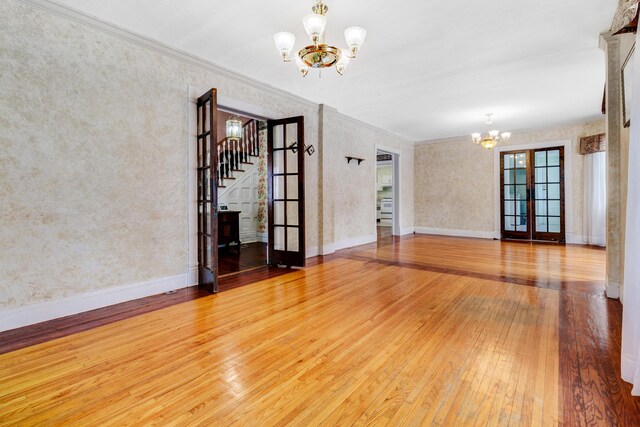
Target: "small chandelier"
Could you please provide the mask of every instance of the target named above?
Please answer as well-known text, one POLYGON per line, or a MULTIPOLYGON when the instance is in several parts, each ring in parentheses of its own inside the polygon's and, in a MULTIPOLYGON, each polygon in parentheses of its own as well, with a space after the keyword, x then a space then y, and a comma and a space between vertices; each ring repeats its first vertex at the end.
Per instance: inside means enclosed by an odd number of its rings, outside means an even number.
MULTIPOLYGON (((471 134, 473 142, 477 145, 480 145, 486 149, 492 149, 499 143, 507 143, 511 135, 511 132, 503 132, 501 133, 497 130, 492 130, 488 132, 483 134, 479 133, 475 133, 471 134)), ((486 114, 487 118, 486 124, 491 126, 492 122, 492 113, 486 114)))
POLYGON ((295 36, 288 32, 279 32, 274 35, 274 42, 285 63, 295 61, 302 76, 306 76, 311 68, 320 69, 335 66, 337 72, 342 76, 350 60, 355 58, 366 37, 366 29, 359 27, 349 27, 343 32, 349 49, 341 49, 325 43, 326 14, 329 8, 321 0, 317 0, 317 2, 312 8, 313 13, 306 15, 303 19, 303 24, 306 31, 313 43, 301 49, 292 61, 290 54, 295 42, 295 36))
POLYGON ((226 136, 227 140, 232 141, 239 141, 242 137, 242 130, 243 124, 239 117, 234 115, 226 121, 226 136))

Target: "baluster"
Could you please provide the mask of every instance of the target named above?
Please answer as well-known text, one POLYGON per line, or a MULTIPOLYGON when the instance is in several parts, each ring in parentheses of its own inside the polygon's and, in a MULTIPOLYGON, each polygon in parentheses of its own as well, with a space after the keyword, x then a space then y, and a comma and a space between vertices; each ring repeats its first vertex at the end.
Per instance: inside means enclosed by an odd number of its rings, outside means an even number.
POLYGON ((222 167, 223 171, 223 175, 226 179, 228 177, 227 164, 228 166, 227 160, 226 139, 222 141, 221 147, 221 151, 223 158, 222 167))
POLYGON ((238 140, 234 140, 232 144, 233 148, 232 154, 233 164, 234 165, 233 169, 240 169, 240 167, 238 161, 238 145, 239 141, 238 140))
POLYGON ((256 156, 259 156, 260 154, 260 145, 259 138, 258 123, 256 122, 254 122, 253 133, 253 137, 255 141, 256 147, 256 156))
POLYGON ((255 149, 255 155, 257 158, 260 154, 260 150, 258 134, 258 128, 257 123, 258 122, 254 121, 252 129, 252 139, 254 143, 255 149))
POLYGON ((235 152, 234 148, 235 146, 235 140, 231 140, 230 142, 229 140, 229 152, 230 174, 233 175, 232 171, 237 168, 235 164, 234 154, 235 152))
POLYGON ((216 157, 217 161, 216 166, 216 173, 218 177, 219 182, 223 182, 223 176, 221 162, 221 158, 220 153, 221 149, 219 144, 216 144, 216 157))
POLYGON ((247 135, 247 127, 243 127, 243 138, 241 142, 241 156, 242 162, 246 163, 247 161, 246 155, 247 135))
POLYGON ((255 135, 256 133, 257 123, 255 120, 252 124, 251 131, 251 141, 252 143, 254 156, 258 157, 258 148, 257 141, 255 135))

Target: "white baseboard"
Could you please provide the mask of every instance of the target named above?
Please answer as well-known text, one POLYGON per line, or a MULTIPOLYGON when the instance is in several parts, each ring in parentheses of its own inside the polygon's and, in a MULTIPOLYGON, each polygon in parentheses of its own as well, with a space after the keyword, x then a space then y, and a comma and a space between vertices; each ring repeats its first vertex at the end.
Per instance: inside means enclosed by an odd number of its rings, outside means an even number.
POLYGON ((0 331, 5 331, 100 308, 120 303, 187 287, 197 282, 197 268, 192 268, 187 272, 180 274, 156 279, 144 282, 114 287, 39 303, 31 304, 25 306, 0 310, 0 331))
POLYGON ((401 228, 400 233, 401 236, 411 234, 413 234, 415 231, 414 227, 407 227, 405 228, 401 228))
POLYGON ((198 282, 198 265, 189 267, 188 271, 187 271, 185 287, 197 286, 198 282))
MULTIPOLYGON (((627 354, 623 353, 621 356, 621 378, 625 381, 629 383, 633 384, 637 367, 638 362, 634 354, 627 354)), ((634 384, 634 387, 632 391, 632 395, 640 395, 639 391, 640 385, 634 384)))
POLYGON ((334 250, 338 250, 362 245, 370 243, 377 241, 377 234, 373 234, 369 235, 361 236, 358 237, 340 240, 341 241, 334 242, 334 250))
POLYGON ((338 241, 331 244, 327 244, 317 247, 307 248, 306 253, 306 257, 308 258, 320 255, 323 256, 332 254, 341 249, 353 247, 362 245, 370 243, 377 241, 377 234, 372 234, 338 241))
POLYGON ((606 295, 608 298, 615 299, 619 299, 620 297, 620 283, 616 282, 611 282, 607 281, 605 285, 605 289, 606 295))
POLYGON ((571 244, 586 244, 586 240, 583 235, 579 234, 571 233, 566 233, 566 243, 571 244))
POLYGON ((449 236, 464 237, 476 238, 493 239, 494 237, 494 231, 479 231, 471 230, 449 229, 434 228, 424 227, 415 227, 415 233, 420 234, 429 234, 449 236))

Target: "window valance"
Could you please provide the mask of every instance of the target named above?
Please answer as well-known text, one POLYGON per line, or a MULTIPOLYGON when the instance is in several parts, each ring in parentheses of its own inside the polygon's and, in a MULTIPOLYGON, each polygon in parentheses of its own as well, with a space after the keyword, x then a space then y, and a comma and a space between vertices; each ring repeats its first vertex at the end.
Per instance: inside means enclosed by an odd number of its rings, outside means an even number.
POLYGON ((584 155, 587 154, 591 154, 599 152, 606 151, 606 135, 603 133, 601 134, 584 137, 580 139, 580 154, 584 155))

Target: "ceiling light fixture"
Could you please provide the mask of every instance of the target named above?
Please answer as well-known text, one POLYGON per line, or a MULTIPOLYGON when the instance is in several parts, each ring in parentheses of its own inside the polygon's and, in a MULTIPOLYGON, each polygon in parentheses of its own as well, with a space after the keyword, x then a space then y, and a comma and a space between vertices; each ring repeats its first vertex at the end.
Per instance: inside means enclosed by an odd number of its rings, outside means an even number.
POLYGON ((232 141, 239 141, 242 137, 242 131, 243 123, 237 115, 233 115, 227 120, 225 124, 226 136, 227 140, 232 141))
POLYGON ((329 8, 320 0, 312 7, 313 13, 305 16, 303 20, 303 25, 313 44, 306 46, 299 51, 294 59, 289 58, 295 42, 295 36, 288 32, 279 32, 274 35, 274 42, 284 62, 295 61, 302 76, 306 76, 311 68, 320 69, 335 66, 337 72, 342 76, 350 60, 355 58, 366 37, 366 29, 359 27, 349 27, 343 32, 349 49, 341 49, 325 43, 326 14, 329 8))
MULTIPOLYGON (((480 145, 487 149, 491 149, 495 147, 498 143, 507 143, 511 136, 511 132, 503 132, 501 133, 497 130, 491 130, 484 134, 478 133, 474 133, 471 135, 473 141, 476 145, 480 145)), ((492 122, 492 113, 486 114, 487 118, 486 124, 491 126, 492 122)))

